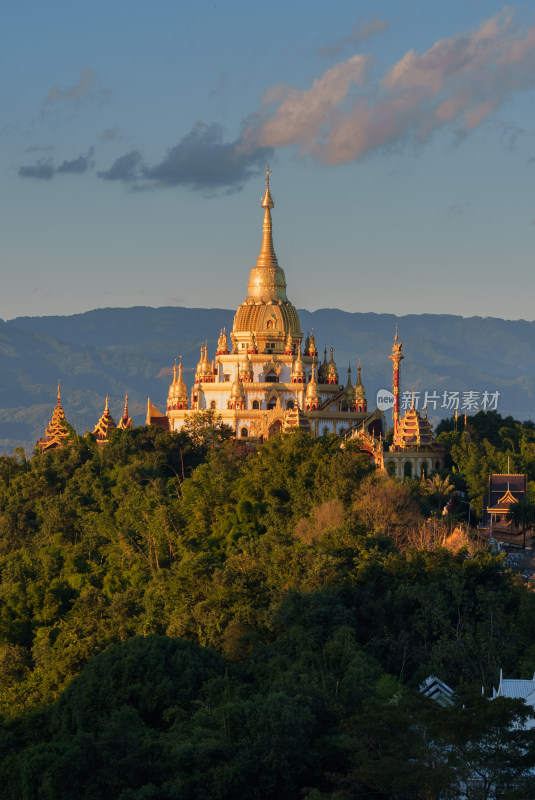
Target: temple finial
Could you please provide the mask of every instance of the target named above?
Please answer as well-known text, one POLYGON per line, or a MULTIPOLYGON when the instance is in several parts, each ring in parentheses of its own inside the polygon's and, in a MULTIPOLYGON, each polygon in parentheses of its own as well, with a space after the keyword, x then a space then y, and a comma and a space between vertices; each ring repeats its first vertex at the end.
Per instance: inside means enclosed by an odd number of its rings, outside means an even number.
POLYGON ((270 177, 271 171, 268 166, 266 172, 266 188, 264 196, 261 203, 261 206, 267 209, 270 209, 274 207, 274 202, 270 190, 270 177))
POLYGON ((109 413, 109 397, 110 396, 106 395, 105 408, 105 413, 109 413))
POLYGON ((264 196, 261 202, 261 206, 265 209, 263 224, 263 236, 261 250, 257 260, 256 267, 278 267, 278 262, 273 243, 272 230, 272 223, 270 210, 274 207, 274 202, 270 190, 269 179, 270 171, 268 166, 266 173, 266 188, 264 196))
POLYGON ((57 395, 57 403, 58 409, 61 405, 60 384, 60 382, 58 378, 57 395))
POLYGON ((395 334, 394 341, 398 342, 398 326, 396 322, 395 334))

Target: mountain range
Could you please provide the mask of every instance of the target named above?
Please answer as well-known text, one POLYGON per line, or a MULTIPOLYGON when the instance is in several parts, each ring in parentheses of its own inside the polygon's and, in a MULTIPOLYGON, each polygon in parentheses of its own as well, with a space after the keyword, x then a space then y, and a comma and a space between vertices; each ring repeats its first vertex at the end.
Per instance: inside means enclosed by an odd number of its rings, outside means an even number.
MULTIPOLYGON (((56 401, 57 381, 61 383, 61 398, 67 419, 79 433, 94 429, 108 394, 111 412, 117 421, 122 412, 126 393, 135 424, 144 424, 148 397, 163 411, 175 358, 182 356, 187 386, 191 386, 201 346, 208 340, 209 357, 213 357, 220 329, 232 330, 233 310, 177 307, 104 308, 69 316, 20 317, 0 322, 0 452, 10 454, 15 446, 23 446, 30 454, 49 421, 56 401)), ((397 324, 405 358, 401 365, 401 389, 409 394, 415 391, 415 402, 422 408, 428 392, 428 413, 432 423, 454 412, 444 406, 444 393, 459 392, 459 413, 473 413, 482 407, 484 392, 501 414, 511 414, 520 420, 535 419, 535 322, 429 314, 401 316, 363 312, 349 313, 334 308, 314 311, 299 310, 302 331, 314 331, 319 351, 333 346, 341 383, 346 383, 348 364, 355 382, 357 362, 360 358, 369 408, 375 408, 378 389, 390 389, 392 364, 389 357, 397 324)))

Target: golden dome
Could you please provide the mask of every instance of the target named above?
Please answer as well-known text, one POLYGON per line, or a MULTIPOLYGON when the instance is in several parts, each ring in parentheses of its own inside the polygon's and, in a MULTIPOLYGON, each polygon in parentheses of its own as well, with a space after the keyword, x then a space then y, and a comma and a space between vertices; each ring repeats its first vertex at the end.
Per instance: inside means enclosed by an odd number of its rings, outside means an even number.
POLYGON ((296 360, 294 361, 292 369, 292 376, 296 377, 300 377, 305 375, 305 369, 300 350, 299 348, 296 360))
POLYGON ((175 363, 173 373, 173 381, 170 386, 168 396, 168 402, 179 401, 187 401, 188 397, 187 387, 183 379, 183 371, 181 359, 178 368, 178 378, 177 375, 177 369, 176 360, 175 363))
POLYGON ((330 351, 330 359, 328 363, 328 375, 333 378, 331 382, 338 382, 338 374, 336 364, 334 360, 334 350, 332 345, 330 351))
POLYGON ((366 394, 364 386, 362 382, 361 375, 361 369, 360 360, 359 358, 358 366, 358 370, 357 381, 354 388, 354 396, 356 400, 362 400, 366 399, 366 394))
POLYGON ((245 397, 245 392, 243 384, 241 380, 237 380, 232 383, 231 395, 232 399, 240 399, 245 397))
POLYGON ((233 327, 233 334, 256 332, 275 333, 282 334, 282 342, 286 340, 289 333, 296 338, 301 336, 299 317, 295 308, 288 300, 286 292, 286 281, 284 272, 278 263, 273 244, 271 210, 274 206, 269 185, 269 176, 270 172, 268 167, 266 182, 266 189, 261 205, 264 210, 263 233, 261 249, 255 266, 251 270, 249 277, 247 298, 236 311, 233 327))
POLYGON ((306 396, 307 400, 317 399, 318 395, 317 389, 315 368, 315 364, 313 362, 312 367, 312 373, 310 382, 307 385, 306 392, 306 396))
POLYGON ((211 362, 208 357, 208 346, 206 341, 205 346, 203 365, 203 368, 204 374, 211 375, 212 373, 212 366, 211 362))
POLYGON ((240 375, 240 381, 250 382, 253 378, 253 365, 250 359, 248 353, 244 360, 240 365, 239 373, 240 375))
POLYGON ((211 379, 213 374, 212 366, 207 354, 208 351, 207 342, 205 347, 201 346, 200 351, 200 359, 197 366, 196 373, 196 382, 202 381, 207 379, 211 379))

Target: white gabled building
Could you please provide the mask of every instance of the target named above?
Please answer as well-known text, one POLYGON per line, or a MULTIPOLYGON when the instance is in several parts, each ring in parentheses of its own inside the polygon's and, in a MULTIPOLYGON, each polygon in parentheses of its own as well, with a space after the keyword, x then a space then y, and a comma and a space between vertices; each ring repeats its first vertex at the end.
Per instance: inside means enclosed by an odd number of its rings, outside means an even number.
POLYGON ((535 727, 535 672, 531 680, 515 679, 503 679, 502 669, 500 671, 500 680, 498 689, 493 689, 492 700, 501 697, 519 699, 523 699, 526 705, 532 707, 534 715, 528 721, 525 728, 530 729, 535 727))

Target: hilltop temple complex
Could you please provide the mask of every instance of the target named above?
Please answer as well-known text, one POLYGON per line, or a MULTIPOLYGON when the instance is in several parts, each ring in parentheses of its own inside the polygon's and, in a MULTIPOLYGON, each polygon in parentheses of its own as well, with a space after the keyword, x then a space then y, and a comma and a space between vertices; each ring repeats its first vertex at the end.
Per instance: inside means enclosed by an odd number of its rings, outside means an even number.
MULTIPOLYGON (((287 297, 285 273, 279 264, 274 248, 271 212, 274 206, 267 169, 265 194, 262 199, 263 225, 261 249, 255 265, 250 271, 246 296, 236 312, 231 333, 220 330, 213 358, 209 357, 208 342, 201 346, 193 384, 189 390, 184 380, 182 363, 175 364, 165 411, 161 411, 148 399, 146 424, 159 426, 169 431, 179 431, 199 412, 211 412, 231 428, 238 439, 260 443, 283 431, 302 429, 315 436, 331 433, 356 441, 378 467, 399 478, 424 476, 444 466, 443 446, 435 441, 426 411, 424 417, 412 406, 400 419, 400 362, 404 358, 396 330, 391 357, 393 364, 393 441, 387 448, 384 441, 385 423, 382 410, 369 410, 359 359, 355 384, 349 367, 346 382, 342 382, 332 346, 320 359, 313 330, 303 337, 297 310, 287 297)), ((37 444, 43 451, 60 446, 70 433, 61 404, 59 386, 57 404, 46 432, 37 444)), ((123 415, 117 425, 109 410, 108 397, 103 412, 92 433, 99 446, 104 446, 113 430, 133 428, 126 395, 123 415)))

